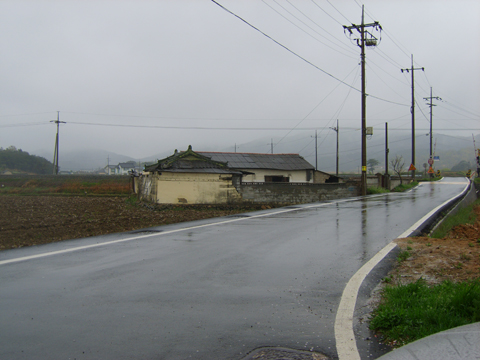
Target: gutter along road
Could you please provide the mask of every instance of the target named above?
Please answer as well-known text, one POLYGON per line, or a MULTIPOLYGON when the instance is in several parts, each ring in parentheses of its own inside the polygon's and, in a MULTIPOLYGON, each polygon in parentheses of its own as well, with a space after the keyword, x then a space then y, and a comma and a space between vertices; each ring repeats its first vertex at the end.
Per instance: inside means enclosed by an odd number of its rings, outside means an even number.
POLYGON ((274 346, 321 352, 333 358, 337 357, 334 327, 337 311, 345 286, 355 273, 379 251, 410 228, 433 209, 465 190, 468 183, 464 178, 450 178, 434 183, 425 183, 407 193, 389 194, 288 207, 221 218, 151 228, 143 232, 133 232, 88 238, 0 252, 0 359, 241 359, 257 347, 274 346))

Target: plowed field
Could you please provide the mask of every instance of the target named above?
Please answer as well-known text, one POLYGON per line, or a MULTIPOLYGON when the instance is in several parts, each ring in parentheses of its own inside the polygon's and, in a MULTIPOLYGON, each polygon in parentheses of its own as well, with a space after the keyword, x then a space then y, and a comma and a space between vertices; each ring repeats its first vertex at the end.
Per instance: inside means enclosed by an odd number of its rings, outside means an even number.
POLYGON ((125 197, 52 196, 0 196, 0 250, 47 243, 69 239, 73 239, 105 234, 128 231, 166 224, 224 216, 251 210, 244 207, 225 206, 179 207, 131 206, 125 197))

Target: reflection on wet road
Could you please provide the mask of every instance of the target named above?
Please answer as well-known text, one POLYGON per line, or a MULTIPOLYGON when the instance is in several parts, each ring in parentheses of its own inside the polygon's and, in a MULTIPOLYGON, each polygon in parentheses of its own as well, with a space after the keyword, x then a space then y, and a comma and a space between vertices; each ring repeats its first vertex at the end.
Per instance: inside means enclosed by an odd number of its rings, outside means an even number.
POLYGON ((179 359, 240 359, 249 351, 262 346, 277 346, 319 351, 331 356, 336 355, 333 327, 339 300, 345 285, 352 275, 379 250, 402 233, 431 210, 465 188, 466 180, 449 179, 443 183, 423 184, 409 193, 381 195, 251 213, 243 217, 233 217, 159 227, 160 233, 111 235, 0 253, 0 321, 2 333, 0 340, 0 358, 30 359, 75 358, 129 359, 136 358, 179 359))

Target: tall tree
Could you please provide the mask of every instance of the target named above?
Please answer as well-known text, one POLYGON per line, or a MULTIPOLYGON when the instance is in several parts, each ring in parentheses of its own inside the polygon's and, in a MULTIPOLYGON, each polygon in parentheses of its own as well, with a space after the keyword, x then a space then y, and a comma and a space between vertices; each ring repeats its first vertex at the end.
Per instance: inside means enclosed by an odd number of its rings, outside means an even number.
POLYGON ((398 156, 398 154, 392 161, 391 159, 391 164, 393 168, 393 171, 399 176, 400 180, 400 184, 404 183, 403 182, 402 179, 401 174, 404 170, 405 165, 405 161, 404 161, 402 156, 398 156))
POLYGON ((371 173, 373 174, 374 172, 375 167, 379 164, 379 161, 375 159, 370 159, 367 161, 367 165, 370 172, 371 173))

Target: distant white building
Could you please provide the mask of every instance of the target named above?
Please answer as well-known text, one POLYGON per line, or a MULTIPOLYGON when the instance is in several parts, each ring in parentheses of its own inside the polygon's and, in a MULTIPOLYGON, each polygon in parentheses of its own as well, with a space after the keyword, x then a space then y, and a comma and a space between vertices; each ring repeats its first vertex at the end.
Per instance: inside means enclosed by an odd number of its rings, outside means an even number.
POLYGON ((128 175, 130 172, 135 171, 139 172, 140 168, 135 161, 127 161, 129 162, 120 163, 117 165, 107 165, 105 168, 107 175, 128 175))

